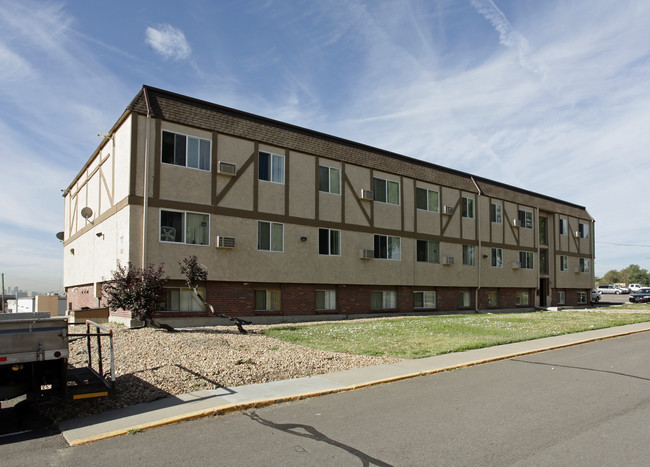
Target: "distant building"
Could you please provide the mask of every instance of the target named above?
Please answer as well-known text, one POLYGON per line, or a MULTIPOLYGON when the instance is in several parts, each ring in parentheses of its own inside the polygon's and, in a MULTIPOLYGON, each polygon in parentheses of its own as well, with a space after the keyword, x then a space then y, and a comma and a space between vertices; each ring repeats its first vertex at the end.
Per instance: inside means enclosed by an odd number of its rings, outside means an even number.
MULTIPOLYGON (((203 287, 208 300, 220 312, 269 321, 301 318, 514 309, 524 310, 539 306, 588 304, 593 281, 594 221, 583 206, 303 128, 150 87, 143 87, 63 194, 65 198, 64 282, 70 309, 105 305, 100 286, 109 278, 117 263, 164 264, 170 279, 166 299, 160 306, 160 317, 170 322, 209 323, 209 315, 187 290, 176 263, 195 254, 210 273, 203 287)), ((131 321, 129 312, 111 313, 111 320, 131 321)))

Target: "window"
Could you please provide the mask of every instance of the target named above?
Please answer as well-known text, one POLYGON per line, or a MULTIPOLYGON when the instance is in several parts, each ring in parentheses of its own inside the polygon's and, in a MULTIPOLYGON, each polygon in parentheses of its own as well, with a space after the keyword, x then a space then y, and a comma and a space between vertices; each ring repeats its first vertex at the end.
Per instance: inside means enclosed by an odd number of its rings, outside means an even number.
POLYGON ((548 236, 547 221, 547 217, 540 217, 539 220, 539 241, 541 245, 548 245, 548 236))
POLYGON ((336 194, 340 194, 340 169, 331 167, 323 166, 319 166, 319 191, 324 192, 336 194))
POLYGON ((269 181, 282 184, 284 183, 284 156, 260 151, 259 154, 259 161, 258 176, 259 180, 269 181))
MULTIPOLYGON (((205 311, 205 306, 195 295, 191 289, 187 288, 164 288, 164 299, 158 306, 158 311, 173 311, 196 312, 201 312, 205 311)), ((205 297, 205 289, 201 287, 196 290, 203 297, 205 297)))
POLYGON ((371 291, 371 309, 396 309, 396 291, 371 291))
POLYGON ((336 310, 336 290, 317 290, 315 294, 316 302, 316 310, 336 310))
POLYGON ((469 245, 463 245, 462 247, 463 263, 465 265, 475 266, 475 246, 469 245))
POLYGON ((522 269, 534 269, 533 258, 534 257, 532 252, 526 252, 520 251, 519 254, 519 261, 522 269))
POLYGON ((543 249, 539 251, 539 268, 540 274, 548 275, 548 250, 544 249, 543 249))
POLYGON ((586 304, 587 302, 587 293, 584 291, 579 291, 578 293, 577 291, 578 300, 578 304, 586 304))
POLYGON ((469 291, 463 291, 459 292, 459 307, 464 308, 470 307, 471 305, 471 296, 469 291))
POLYGON ((501 224, 502 222, 502 205, 498 204, 491 204, 490 210, 490 214, 491 222, 501 224))
POLYGON ((562 255, 560 257, 560 271, 562 271, 564 272, 568 271, 568 256, 562 255))
POLYGON ((398 182, 386 180, 378 178, 374 178, 374 200, 385 203, 399 205, 399 184, 398 182))
POLYGON ((162 131, 162 162, 165 163, 203 170, 210 171, 211 153, 211 141, 209 140, 166 131, 162 131))
POLYGON ((579 233, 579 238, 589 238, 589 224, 579 223, 578 228, 579 226, 578 235, 579 233))
POLYGON ((519 210, 518 212, 518 216, 521 228, 533 229, 534 224, 533 223, 533 211, 519 210))
POLYGON ((491 251, 491 266, 494 267, 502 268, 503 266, 503 250, 500 248, 492 248, 491 251))
POLYGON ((435 212, 439 212, 439 192, 422 188, 417 188, 416 191, 417 205, 417 209, 425 210, 435 212))
POLYGON ((202 245, 209 245, 209 215, 179 211, 170 211, 160 210, 160 241, 202 245))
POLYGON ((488 291, 487 296, 488 303, 488 307, 493 308, 497 307, 498 305, 498 292, 496 291, 488 291))
POLYGON ((436 307, 436 291, 414 291, 414 308, 419 309, 427 309, 436 307))
POLYGON ((417 240, 417 261, 421 262, 440 263, 440 251, 439 242, 421 240, 417 240))
POLYGON ((579 261, 579 268, 580 272, 584 273, 589 272, 590 260, 587 258, 580 258, 579 261))
POLYGON ((280 311, 280 290, 270 289, 265 290, 255 290, 255 301, 254 305, 255 311, 280 311))
POLYGON ((566 296, 565 291, 558 291, 557 294, 558 301, 558 305, 564 305, 566 302, 566 296))
POLYGON ((258 221, 258 250, 281 252, 283 251, 283 224, 260 221, 258 221))
POLYGON ((516 305, 529 305, 529 292, 527 291, 517 291, 516 294, 516 305))
POLYGON ((340 256, 340 242, 341 234, 340 230, 337 230, 321 228, 319 230, 319 254, 323 255, 327 255, 340 256))
POLYGON ((462 217, 464 218, 468 218, 473 219, 474 217, 474 199, 470 198, 463 197, 462 200, 462 217))
POLYGON ((568 231, 568 222, 566 219, 560 218, 559 223, 560 234, 563 235, 567 235, 568 231))
POLYGON ((374 257, 380 259, 401 260, 401 241, 400 237, 395 237, 379 235, 374 235, 374 257))

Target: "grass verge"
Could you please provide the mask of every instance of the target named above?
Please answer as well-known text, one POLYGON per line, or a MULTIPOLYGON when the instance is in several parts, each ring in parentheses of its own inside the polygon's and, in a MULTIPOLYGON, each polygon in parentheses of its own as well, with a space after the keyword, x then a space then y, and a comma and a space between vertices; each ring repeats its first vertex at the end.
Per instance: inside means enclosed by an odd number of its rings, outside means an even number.
POLYGON ((286 326, 269 328, 263 332, 268 335, 291 343, 324 350, 375 356, 389 356, 411 359, 422 358, 430 356, 583 331, 650 321, 650 306, 646 304, 634 305, 630 304, 601 311, 590 310, 520 313, 453 315, 440 315, 423 317, 393 318, 286 326))

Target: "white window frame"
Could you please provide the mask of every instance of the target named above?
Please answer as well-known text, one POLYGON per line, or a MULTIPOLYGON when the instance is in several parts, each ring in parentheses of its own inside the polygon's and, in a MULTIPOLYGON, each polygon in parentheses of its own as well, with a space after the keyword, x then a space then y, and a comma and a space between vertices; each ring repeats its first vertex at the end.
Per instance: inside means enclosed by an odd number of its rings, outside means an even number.
POLYGON ((210 246, 210 215, 206 213, 187 211, 183 211, 168 209, 159 209, 159 241, 162 243, 179 244, 183 244, 201 246, 210 246), (187 241, 188 233, 188 215, 193 216, 205 216, 207 219, 206 243, 190 243, 187 241), (182 241, 170 240, 168 239, 171 232, 166 231, 166 228, 176 229, 174 227, 162 225, 163 217, 163 212, 174 213, 179 213, 183 215, 182 220, 181 237, 182 241))
POLYGON ((560 271, 565 272, 569 271, 568 270, 568 256, 564 255, 560 255, 560 271))
POLYGON ((436 309, 436 291, 414 291, 414 309, 436 309), (416 297, 421 296, 420 301, 421 305, 418 306, 416 297))
POLYGON ((476 262, 476 247, 473 245, 462 245, 462 265, 475 266, 476 262))
POLYGON ((519 260, 521 269, 534 269, 534 253, 532 252, 520 251, 519 254, 519 260))
POLYGON ((210 139, 202 138, 182 133, 166 130, 162 130, 161 135, 161 163, 168 165, 172 165, 210 172, 211 168, 212 143, 210 139), (176 137, 179 136, 185 138, 184 156, 185 160, 184 164, 180 164, 175 161, 171 162, 164 160, 164 154, 165 146, 164 141, 166 133, 174 136, 174 153, 173 157, 175 160, 176 150, 176 137), (198 149, 197 162, 196 166, 190 164, 190 140, 196 141, 198 149), (207 142, 208 148, 205 159, 202 157, 201 146, 207 142), (205 160, 205 164, 200 163, 205 160))
POLYGON ((336 229, 319 228, 319 242, 318 240, 319 253, 320 255, 331 256, 341 256, 341 231, 336 229), (327 234, 327 252, 321 252, 321 237, 323 234, 327 234), (332 253, 334 244, 336 244, 336 248, 337 252, 332 253))
POLYGON ((562 305, 566 304, 566 292, 564 291, 558 291, 557 293, 558 301, 558 305, 562 305))
POLYGON ((284 252, 284 224, 266 221, 258 221, 258 251, 280 252, 284 252), (268 225, 269 229, 268 248, 263 248, 262 237, 262 230, 261 226, 265 224, 268 225), (281 247, 278 249, 276 244, 274 248, 273 236, 274 232, 280 232, 281 238, 281 247))
POLYGON ((589 224, 588 224, 580 222, 578 224, 578 229, 579 237, 582 238, 589 238, 589 224))
POLYGON ((340 168, 332 167, 331 166, 319 165, 318 180, 319 192, 334 194, 341 195, 341 172, 340 168), (324 189, 322 177, 326 177, 327 189, 324 189), (332 179, 336 180, 337 186, 333 188, 332 179), (324 171, 327 171, 326 175, 324 175, 324 171))
POLYGON ((468 291, 460 291, 459 294, 459 308, 467 308, 471 307, 471 293, 468 291))
POLYGON ((559 221, 559 227, 560 235, 567 235, 568 233, 568 220, 563 218, 560 218, 559 221))
POLYGON ((416 262, 426 262, 430 263, 439 264, 440 262, 440 243, 436 241, 424 240, 416 240, 416 262), (426 260, 421 260, 419 254, 420 245, 425 244, 426 253, 426 260), (435 250, 431 245, 436 245, 435 250))
POLYGON ((525 209, 518 209, 518 218, 520 223, 520 227, 526 229, 534 229, 534 216, 533 212, 525 209))
POLYGON ((400 183, 396 181, 373 177, 374 201, 379 202, 386 203, 384 204, 400 205, 400 183), (382 191, 377 189, 378 185, 383 183, 384 187, 383 191, 385 194, 385 199, 379 199, 378 196, 382 191), (396 187, 397 191, 396 198, 395 200, 394 192, 392 196, 390 187, 396 187))
POLYGON ((375 234, 373 243, 374 247, 374 259, 383 259, 397 261, 401 261, 401 237, 396 237, 392 236, 382 235, 375 234), (379 256, 382 250, 376 247, 378 241, 381 242, 381 238, 386 238, 386 256, 379 256))
POLYGON ((285 176, 285 156, 266 151, 259 150, 258 153, 258 180, 280 184, 284 184, 285 176), (262 155, 268 156, 268 173, 262 174, 260 160, 262 155))
POLYGON ((281 311, 281 293, 280 289, 256 289, 254 292, 254 311, 267 311, 274 312, 281 311), (264 292, 264 296, 265 308, 257 308, 257 298, 258 294, 264 292), (273 308, 275 303, 277 303, 277 308, 273 308))
POLYGON ((492 223, 502 224, 503 220, 502 211, 502 205, 500 204, 495 203, 491 203, 490 210, 490 219, 492 223))
POLYGON ((396 291, 384 290, 372 290, 371 293, 371 299, 370 308, 374 310, 385 309, 397 309, 397 295, 396 291), (381 294, 381 307, 374 306, 377 299, 377 294, 381 294))
MULTIPOLYGON (((165 302, 160 304, 157 311, 164 312, 206 312, 206 305, 197 298, 192 289, 185 287, 164 287, 165 297, 165 302), (178 301, 178 308, 174 309, 173 303, 178 301), (190 305, 189 309, 184 309, 184 304, 186 304, 189 303, 190 305), (177 297, 173 296, 176 291, 177 297), (167 306, 171 303, 171 307, 167 306)), ((206 296, 204 287, 197 287, 197 291, 202 297, 206 296)))
POLYGON ((503 249, 501 248, 491 248, 491 265, 492 267, 501 268, 503 267, 503 249))
POLYGON ((578 291, 577 294, 577 303, 580 304, 586 304, 587 302, 587 292, 585 291, 578 291))
POLYGON ((431 190, 426 188, 416 187, 416 203, 417 209, 432 212, 439 212, 439 192, 436 190, 431 190), (420 198, 418 194, 424 191, 425 199, 425 207, 420 207, 419 202, 420 198), (432 201, 432 197, 434 198, 432 201))
POLYGON ((521 291, 516 291, 516 305, 521 306, 525 306, 530 305, 530 295, 529 291, 519 290, 521 291))
POLYGON ((579 258, 579 268, 580 272, 585 273, 589 272, 590 270, 590 260, 587 258, 579 258))
POLYGON ((468 219, 474 219, 475 215, 474 202, 474 198, 462 197, 461 201, 462 213, 462 217, 468 219))
POLYGON ((315 290, 315 310, 337 310, 336 301, 336 290, 325 289, 323 290, 315 290), (322 302, 322 306, 319 306, 319 302, 322 302))

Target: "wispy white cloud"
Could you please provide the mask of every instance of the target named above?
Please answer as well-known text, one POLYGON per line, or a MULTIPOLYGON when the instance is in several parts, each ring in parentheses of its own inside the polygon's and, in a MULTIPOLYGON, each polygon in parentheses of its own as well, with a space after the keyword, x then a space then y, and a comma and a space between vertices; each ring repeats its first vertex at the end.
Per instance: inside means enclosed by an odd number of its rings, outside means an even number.
POLYGON ((154 27, 147 27, 145 33, 146 35, 145 42, 166 59, 182 60, 190 57, 191 53, 191 49, 182 31, 168 24, 161 24, 154 27))

